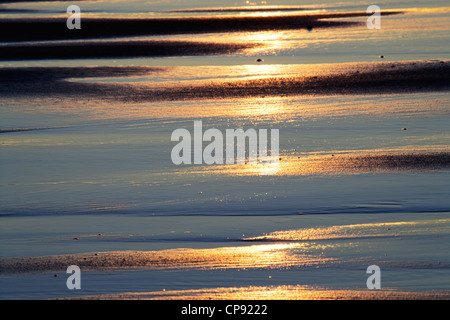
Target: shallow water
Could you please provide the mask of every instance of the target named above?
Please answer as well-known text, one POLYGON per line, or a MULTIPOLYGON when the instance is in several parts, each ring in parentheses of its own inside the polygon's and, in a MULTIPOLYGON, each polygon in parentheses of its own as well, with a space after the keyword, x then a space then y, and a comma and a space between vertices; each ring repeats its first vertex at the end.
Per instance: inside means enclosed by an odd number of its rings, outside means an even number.
MULTIPOLYGON (((190 41, 232 44, 262 44, 244 51, 217 55, 45 60, 1 60, 0 121, 0 251, 1 255, 0 292, 1 299, 39 299, 92 296, 108 298, 257 298, 372 298, 366 286, 366 268, 374 263, 382 269, 382 288, 404 291, 403 297, 448 299, 450 273, 449 248, 449 114, 448 77, 438 71, 414 75, 419 65, 446 67, 449 57, 449 27, 447 2, 428 2, 385 1, 380 7, 405 13, 382 17, 382 30, 367 30, 364 16, 339 19, 360 24, 343 27, 242 32, 215 32, 131 37, 124 40, 190 41), (171 133, 179 127, 194 131, 194 121, 202 120, 203 129, 251 128, 280 130, 280 161, 275 165, 173 165, 171 133), (395 92, 385 92, 391 84, 383 82, 391 63, 396 71, 408 64, 412 77, 426 76, 427 81, 443 81, 421 86, 420 80, 395 92), (294 85, 282 94, 283 81, 319 81, 332 74, 320 90, 306 94, 295 91, 294 85), (346 82, 349 73, 376 71, 382 85, 369 93, 360 81, 346 82), (67 290, 65 270, 68 264, 78 264, 82 271, 82 290, 67 290), (222 89, 231 81, 245 88, 226 96, 220 95, 209 86, 222 89), (247 95, 251 84, 258 82, 271 84, 274 91, 247 95), (344 84, 356 92, 329 92, 339 74, 344 84), (179 93, 153 99, 154 88, 179 93), (424 291, 445 290, 441 296, 427 296, 424 291), (198 97, 188 97, 180 88, 190 88, 198 97), (150 74, 138 67, 160 67, 150 74), (93 76, 85 66, 99 67, 93 76), (263 294, 267 285, 274 290, 272 295, 263 294), (129 292, 129 296, 102 296, 129 292), (118 67, 113 71, 100 67, 118 67)), ((100 1, 80 5, 88 17, 178 17, 236 15, 233 8, 219 12, 207 9, 222 6, 216 2, 194 1, 181 5, 176 1, 147 5, 140 1, 108 3, 100 1)), ((364 12, 366 8, 349 3, 272 1, 268 5, 294 5, 302 8, 284 8, 285 15, 301 14, 305 5, 309 14, 364 12)), ((4 4, 4 8, 43 10, 36 12, 0 12, 0 18, 15 18, 64 16, 65 4, 31 3, 4 4)), ((248 6, 243 15, 275 13, 248 6)), ((398 71, 392 84, 401 88, 404 74, 398 71)), ((392 299, 400 297, 383 290, 380 299, 392 299)))

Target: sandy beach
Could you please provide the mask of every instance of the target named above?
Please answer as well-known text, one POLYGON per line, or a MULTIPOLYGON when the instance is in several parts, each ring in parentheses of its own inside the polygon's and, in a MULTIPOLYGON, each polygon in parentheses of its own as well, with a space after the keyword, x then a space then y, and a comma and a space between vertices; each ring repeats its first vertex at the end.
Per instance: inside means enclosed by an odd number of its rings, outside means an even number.
POLYGON ((286 1, 226 4, 202 0, 181 4, 176 1, 151 3, 139 0, 129 2, 81 1, 81 30, 67 29, 67 3, 8 1, 0 3, 0 24, 6 31, 0 37, 0 300, 334 300, 448 300, 450 296, 450 244, 449 167, 450 66, 448 4, 441 0, 413 3, 403 0, 381 2, 381 29, 368 29, 366 6, 347 2, 320 1, 316 3, 286 1), (208 128, 224 134, 230 129, 279 130, 279 155, 275 163, 254 163, 247 159, 241 164, 214 163, 175 164, 171 156, 177 142, 170 138, 177 128, 190 132, 195 146, 195 122, 202 121, 201 150, 206 150, 209 142, 203 135, 208 128), (75 265, 81 270, 81 289, 69 289, 67 267, 75 265), (369 288, 367 269, 374 265, 381 269, 381 289, 369 288))

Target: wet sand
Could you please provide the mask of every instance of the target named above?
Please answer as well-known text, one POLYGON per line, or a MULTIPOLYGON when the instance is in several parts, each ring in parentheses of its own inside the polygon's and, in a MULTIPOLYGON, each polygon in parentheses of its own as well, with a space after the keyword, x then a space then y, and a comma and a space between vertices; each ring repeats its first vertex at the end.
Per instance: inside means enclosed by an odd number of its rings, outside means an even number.
POLYGON ((125 251, 89 253, 33 257, 1 258, 0 263, 0 273, 17 273, 40 272, 63 270, 69 265, 77 265, 85 271, 99 270, 148 269, 221 269, 225 270, 239 268, 280 268, 292 266, 304 267, 332 261, 332 259, 303 254, 291 255, 287 250, 301 245, 291 244, 287 245, 226 247, 210 249, 176 249, 157 251, 125 251))
MULTIPOLYGON (((407 172, 412 173, 429 172, 450 169, 450 153, 445 151, 441 152, 425 152, 415 151, 403 152, 399 151, 395 152, 377 151, 376 150, 363 152, 354 151, 349 153, 341 152, 328 152, 324 155, 319 155, 309 154, 298 156, 286 156, 280 157, 278 163, 258 164, 247 163, 242 165, 219 165, 205 168, 198 170, 189 170, 190 173, 208 174, 222 174, 236 176, 243 176, 262 175, 267 174, 279 176, 300 176, 323 175, 342 175, 365 174, 396 173, 407 172)), ((441 150, 448 150, 448 147, 441 146, 441 150)))
POLYGON ((83 43, 48 43, 36 45, 37 44, 26 44, 1 47, 0 54, 0 60, 15 60, 76 59, 109 58, 156 57, 181 56, 215 55, 234 54, 250 48, 255 48, 259 44, 253 44, 209 43, 182 41, 117 41, 111 42, 103 41, 99 42, 95 41, 83 43))
POLYGON ((0 131, 3 165, 6 169, 1 186, 6 197, 2 205, 2 255, 0 262, 2 297, 90 299, 270 299, 337 299, 365 300, 450 299, 447 282, 450 265, 447 258, 449 223, 445 190, 450 158, 444 121, 448 115, 446 93, 450 88, 450 64, 444 43, 446 8, 431 9, 437 24, 431 23, 425 9, 383 10, 383 29, 367 33, 365 8, 354 6, 337 8, 348 12, 325 12, 337 9, 330 4, 319 12, 300 12, 320 7, 216 7, 173 9, 152 12, 154 19, 135 8, 116 8, 102 19, 102 7, 88 7, 80 30, 67 30, 65 10, 50 11, 8 7, 0 9, 3 16, 11 14, 12 19, 1 18, 0 55, 0 90, 4 119, 0 131), (283 143, 279 161, 274 167, 258 164, 177 167, 170 163, 170 132, 200 118, 215 127, 275 124, 290 136, 283 143), (66 290, 67 265, 78 265, 83 273, 83 291, 75 293, 66 290), (378 264, 383 271, 383 290, 366 291, 367 265, 378 264), (307 55, 318 55, 318 59, 307 65, 307 55))
MULTIPOLYGON (((0 259, 0 271, 3 277, 29 277, 36 274, 42 283, 63 284, 68 275, 64 273, 68 265, 75 264, 81 268, 84 283, 89 283, 95 279, 101 279, 98 272, 108 276, 116 277, 121 274, 128 274, 128 278, 136 282, 145 278, 148 272, 165 272, 169 278, 172 272, 180 272, 192 282, 196 269, 202 276, 206 271, 220 279, 220 274, 226 274, 234 271, 247 276, 253 272, 262 272, 268 282, 282 274, 288 274, 289 284, 259 285, 221 285, 217 279, 208 286, 185 289, 122 291, 118 293, 94 294, 83 291, 75 295, 68 294, 57 296, 56 299, 120 300, 211 300, 240 300, 244 299, 259 300, 410 300, 446 300, 450 298, 450 292, 446 290, 423 290, 393 289, 388 286, 378 290, 298 284, 293 279, 301 274, 305 277, 313 275, 320 270, 322 276, 339 274, 339 270, 354 270, 361 275, 361 286, 364 282, 365 267, 374 262, 371 257, 359 256, 357 251, 353 256, 341 256, 344 247, 356 251, 360 247, 373 250, 375 255, 378 251, 386 253, 375 262, 383 271, 383 283, 388 282, 392 272, 397 269, 412 277, 419 270, 428 270, 438 274, 449 268, 448 261, 429 261, 405 259, 401 251, 405 250, 401 243, 407 241, 420 241, 427 237, 428 241, 434 238, 441 251, 445 246, 445 239, 437 240, 448 235, 449 219, 443 214, 428 219, 422 215, 416 216, 416 220, 399 220, 367 223, 304 228, 305 220, 296 222, 300 229, 282 230, 255 237, 242 238, 240 245, 208 248, 183 248, 148 251, 131 250, 69 254, 13 257, 0 259)), ((113 237, 108 240, 109 235, 84 235, 71 240, 87 243, 106 237, 105 241, 112 241, 113 237)))
POLYGON ((297 300, 446 300, 450 299, 450 293, 443 291, 419 292, 412 292, 396 290, 378 290, 374 291, 362 290, 347 290, 343 289, 339 290, 304 286, 298 286, 289 285, 285 286, 273 286, 257 287, 259 286, 223 288, 223 287, 192 290, 181 290, 150 292, 133 292, 69 298, 67 299, 84 300, 82 299, 95 300, 190 300, 297 300))
MULTIPOLYGON (((184 248, 150 251, 123 251, 91 252, 56 255, 0 258, 0 273, 10 273, 14 274, 58 271, 64 270, 70 265, 78 265, 83 271, 130 270, 195 270, 267 269, 298 268, 305 270, 309 268, 330 267, 344 265, 348 268, 364 265, 368 263, 363 257, 355 259, 344 259, 333 254, 336 245, 334 241, 359 242, 364 243, 366 238, 373 241, 387 239, 391 241, 400 241, 405 237, 411 236, 418 237, 428 234, 431 228, 434 235, 445 234, 449 231, 450 218, 443 218, 422 220, 335 225, 331 227, 324 227, 304 228, 278 231, 255 237, 245 237, 235 240, 243 244, 227 247, 201 248, 184 248)), ((429 268, 449 268, 449 264, 445 262, 425 263, 418 261, 400 261, 385 257, 376 263, 383 268, 400 267, 411 264, 417 267, 423 265, 429 268)), ((115 238, 107 235, 84 235, 72 239, 72 241, 110 241, 115 238)))
MULTIPOLYGON (((364 12, 347 12, 343 13, 330 13, 254 17, 250 16, 202 17, 138 19, 114 19, 100 18, 96 19, 88 18, 83 19, 83 27, 75 33, 65 27, 67 18, 35 19, 0 19, 0 24, 11 32, 0 34, 0 41, 7 42, 49 40, 85 39, 120 37, 160 35, 189 34, 262 31, 269 30, 279 30, 324 28, 347 27, 365 23, 364 17, 369 16, 364 12), (333 20, 329 19, 354 18, 363 17, 361 22, 333 20)), ((383 12, 383 16, 403 13, 400 11, 383 12)))
POLYGON ((407 62, 390 62, 347 64, 330 66, 328 74, 309 75, 305 76, 293 74, 276 77, 264 77, 260 79, 255 79, 232 81, 197 81, 188 86, 181 84, 168 87, 159 87, 151 82, 133 83, 78 83, 74 81, 65 81, 69 78, 126 76, 150 74, 156 72, 164 72, 164 69, 151 67, 127 67, 47 68, 34 67, 28 68, 0 68, 0 96, 33 97, 46 96, 50 94, 54 96, 61 95, 67 98, 79 96, 91 99, 100 98, 106 100, 119 100, 126 102, 160 101, 169 100, 224 99, 243 97, 348 94, 360 94, 413 92, 446 91, 450 89, 450 61, 409 61, 407 62))

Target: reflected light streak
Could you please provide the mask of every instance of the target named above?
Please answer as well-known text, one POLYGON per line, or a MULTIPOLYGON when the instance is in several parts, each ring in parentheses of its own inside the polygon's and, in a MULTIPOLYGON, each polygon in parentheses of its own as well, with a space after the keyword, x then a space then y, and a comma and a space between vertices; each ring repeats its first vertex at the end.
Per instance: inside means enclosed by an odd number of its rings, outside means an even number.
POLYGON ((301 229, 295 230, 278 231, 265 235, 254 237, 244 238, 245 241, 304 241, 332 239, 362 238, 367 237, 392 236, 402 236, 410 234, 429 234, 431 229, 434 234, 440 233, 447 234, 450 232, 450 219, 438 219, 434 220, 410 221, 375 223, 347 225, 318 228, 301 229))
POLYGON ((271 164, 253 163, 225 165, 204 166, 196 170, 189 170, 190 173, 199 174, 223 174, 233 176, 249 176, 273 174, 281 176, 333 175, 339 175, 394 172, 411 171, 448 170, 450 167, 450 154, 447 147, 443 146, 435 146, 435 152, 431 152, 430 150, 419 153, 417 148, 409 150, 406 148, 400 151, 384 150, 355 151, 345 154, 345 151, 333 151, 317 155, 311 154, 307 155, 285 156, 280 156, 280 162, 271 164))
POLYGON ((322 287, 299 285, 280 285, 278 286, 260 286, 226 287, 162 291, 146 292, 129 292, 117 294, 110 294, 80 297, 83 299, 92 299, 115 300, 119 299, 126 300, 130 299, 181 300, 246 300, 410 300, 424 299, 431 300, 446 300, 450 299, 450 291, 416 292, 412 292, 388 289, 377 290, 347 289, 330 289, 322 287))
POLYGON ((150 269, 203 269, 207 270, 218 269, 288 268, 293 266, 300 267, 308 267, 329 262, 335 260, 317 255, 305 254, 303 249, 307 249, 310 244, 304 243, 289 243, 285 244, 271 244, 215 248, 209 249, 173 249, 157 251, 122 251, 94 253, 86 253, 48 256, 3 258, 0 259, 0 271, 5 272, 24 272, 47 271, 61 269, 70 264, 74 264, 85 270, 105 270, 139 268, 150 269))
POLYGON ((250 32, 234 34, 229 35, 231 41, 237 42, 250 43, 255 43, 256 45, 254 48, 250 48, 245 50, 246 54, 254 56, 257 55, 261 55, 274 54, 280 51, 285 50, 289 50, 291 49, 304 47, 307 45, 297 41, 286 41, 296 37, 294 36, 298 34, 298 31, 263 31, 259 32, 250 32), (263 44, 261 47, 257 44, 263 44))

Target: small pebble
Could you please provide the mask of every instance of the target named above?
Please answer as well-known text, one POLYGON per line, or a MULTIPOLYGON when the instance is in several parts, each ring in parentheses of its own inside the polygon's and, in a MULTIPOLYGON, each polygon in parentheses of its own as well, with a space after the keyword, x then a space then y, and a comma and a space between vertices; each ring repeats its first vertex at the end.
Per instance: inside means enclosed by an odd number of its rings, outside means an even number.
POLYGON ((380 56, 378 57, 380 58, 384 58, 384 56, 382 55, 380 56))
POLYGON ((255 60, 257 61, 255 62, 261 62, 265 60, 259 58, 255 60))
POLYGON ((402 128, 402 130, 408 130, 406 128, 402 128))

